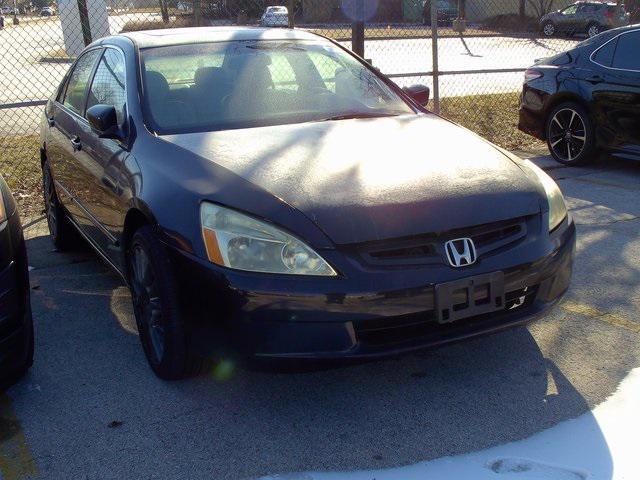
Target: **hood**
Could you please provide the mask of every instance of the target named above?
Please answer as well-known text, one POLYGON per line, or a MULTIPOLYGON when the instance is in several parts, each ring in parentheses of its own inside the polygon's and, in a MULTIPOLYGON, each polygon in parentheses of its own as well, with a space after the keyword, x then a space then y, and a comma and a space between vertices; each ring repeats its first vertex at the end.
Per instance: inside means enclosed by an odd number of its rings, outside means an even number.
POLYGON ((538 185, 527 177, 513 161, 495 147, 474 134, 434 115, 423 114, 369 119, 342 120, 213 132, 170 135, 162 138, 223 167, 258 186, 302 212, 337 244, 344 244, 441 232, 528 215, 540 212, 543 198, 538 185))

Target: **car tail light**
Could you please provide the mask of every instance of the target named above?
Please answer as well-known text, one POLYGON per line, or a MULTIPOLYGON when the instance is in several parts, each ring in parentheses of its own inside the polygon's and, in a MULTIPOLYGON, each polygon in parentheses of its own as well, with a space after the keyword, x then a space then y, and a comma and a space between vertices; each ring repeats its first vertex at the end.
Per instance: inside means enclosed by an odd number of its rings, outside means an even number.
POLYGON ((525 78, 525 82, 528 82, 542 77, 543 73, 538 70, 532 69, 527 69, 524 76, 525 78))
POLYGON ((611 18, 615 15, 614 14, 613 10, 606 9, 605 14, 604 14, 606 18, 611 18))

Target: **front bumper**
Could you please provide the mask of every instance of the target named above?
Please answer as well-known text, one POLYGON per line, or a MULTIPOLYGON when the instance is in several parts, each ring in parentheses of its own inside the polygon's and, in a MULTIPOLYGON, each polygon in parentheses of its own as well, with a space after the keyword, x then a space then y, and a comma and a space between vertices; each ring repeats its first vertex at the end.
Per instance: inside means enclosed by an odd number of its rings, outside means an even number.
MULTIPOLYGON (((270 281, 268 276, 223 270, 183 252, 170 249, 172 260, 178 279, 182 306, 191 322, 192 341, 199 354, 208 355, 225 347, 219 343, 230 341, 244 353, 258 357, 312 359, 371 358, 392 355, 444 344, 497 331, 525 323, 542 315, 560 299, 569 286, 575 247, 575 226, 569 218, 553 241, 553 246, 543 258, 500 268, 494 263, 482 267, 504 272, 506 299, 504 310, 444 324, 437 323, 434 307, 435 284, 451 278, 407 286, 404 271, 385 273, 389 287, 385 290, 367 290, 367 279, 358 279, 359 291, 348 289, 332 291, 318 286, 327 281, 309 278, 290 278, 286 284, 276 279, 270 281), (400 288, 393 288, 394 284, 405 284, 400 288)), ((466 271, 467 277, 485 272, 466 271)), ((466 272, 455 271, 460 279, 466 272)))

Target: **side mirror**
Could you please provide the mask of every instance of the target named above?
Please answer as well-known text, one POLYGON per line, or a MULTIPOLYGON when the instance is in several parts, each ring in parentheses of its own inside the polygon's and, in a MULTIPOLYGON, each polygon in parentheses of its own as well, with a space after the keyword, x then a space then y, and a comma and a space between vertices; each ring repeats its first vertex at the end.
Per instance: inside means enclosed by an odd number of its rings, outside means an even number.
POLYGON ((424 85, 419 84, 406 87, 405 86, 402 90, 417 103, 423 106, 427 106, 429 102, 430 94, 430 88, 424 85))
POLYGON ((101 138, 105 138, 122 139, 122 132, 118 125, 115 107, 111 105, 98 104, 87 109, 86 114, 88 122, 96 134, 101 138))

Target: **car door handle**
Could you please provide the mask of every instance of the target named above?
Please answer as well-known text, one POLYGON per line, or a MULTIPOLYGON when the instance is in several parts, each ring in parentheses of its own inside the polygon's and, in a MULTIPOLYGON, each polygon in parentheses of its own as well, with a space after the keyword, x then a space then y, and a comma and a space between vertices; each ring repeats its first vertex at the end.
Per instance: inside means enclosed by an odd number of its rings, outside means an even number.
POLYGON ((590 82, 595 84, 604 82, 604 78, 602 76, 598 75, 593 75, 591 76, 586 78, 586 80, 590 82))
POLYGON ((75 136, 76 137, 71 138, 70 142, 72 146, 73 150, 73 151, 77 151, 81 150, 82 146, 79 137, 75 136))
POLYGON ((47 120, 48 125, 51 127, 52 127, 56 124, 55 123, 54 117, 48 117, 47 120))

